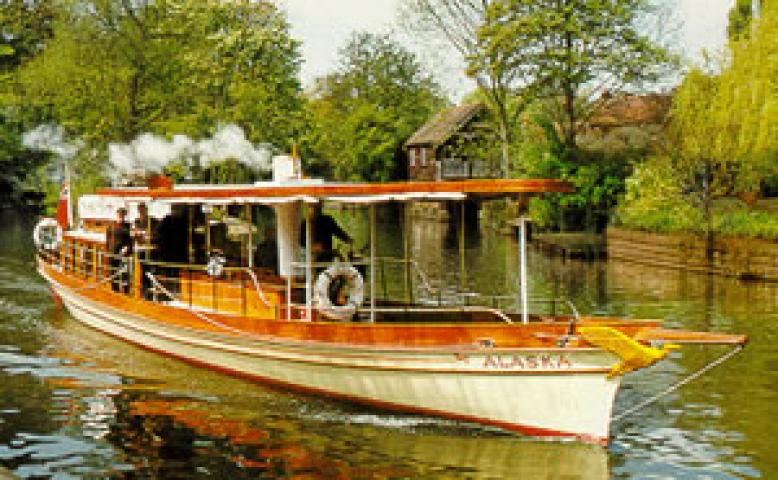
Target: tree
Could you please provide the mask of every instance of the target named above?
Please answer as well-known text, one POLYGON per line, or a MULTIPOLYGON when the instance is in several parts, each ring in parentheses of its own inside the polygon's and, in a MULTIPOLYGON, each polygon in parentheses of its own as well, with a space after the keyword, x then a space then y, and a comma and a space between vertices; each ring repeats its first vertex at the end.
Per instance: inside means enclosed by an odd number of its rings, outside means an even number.
POLYGON ((486 10, 486 20, 479 31, 479 54, 470 58, 471 68, 479 69, 488 67, 507 72, 542 97, 560 99, 560 121, 558 127, 568 155, 574 155, 576 148, 576 137, 582 117, 582 109, 593 92, 611 88, 615 85, 633 84, 658 79, 673 62, 669 51, 639 29, 641 16, 648 12, 650 6, 646 0, 591 1, 587 0, 503 0, 491 3, 486 10))
POLYGON ((128 141, 145 131, 202 135, 213 129, 219 121, 241 124, 254 142, 267 141, 288 147, 294 132, 289 126, 302 108, 301 89, 297 75, 300 61, 299 44, 290 37, 284 15, 267 2, 216 2, 208 0, 129 1, 125 0, 73 0, 62 19, 55 24, 55 39, 22 70, 24 92, 31 105, 63 124, 70 132, 87 137, 91 144, 103 145, 109 141, 128 141))
POLYGON ((287 152, 309 126, 299 79, 299 70, 301 61, 300 42, 290 36, 288 23, 283 13, 270 2, 263 1, 220 2, 197 0, 187 0, 182 3, 180 15, 184 17, 180 27, 182 35, 195 37, 185 55, 193 70, 183 86, 188 92, 180 92, 195 106, 187 114, 196 122, 211 128, 217 123, 234 123, 243 127, 249 139, 256 143, 270 143, 287 152))
POLYGON ((0 0, 0 193, 0 203, 20 201, 19 195, 36 169, 46 160, 46 156, 38 152, 27 151, 22 144, 22 134, 27 125, 24 118, 18 113, 24 100, 18 89, 18 70, 21 65, 40 51, 52 35, 52 24, 57 6, 51 2, 40 0, 0 0))
POLYGON ((6 115, 0 115, 0 205, 20 202, 20 195, 34 175, 37 168, 44 164, 47 159, 45 153, 26 150, 22 144, 21 131, 22 127, 18 122, 6 115))
POLYGON ((772 2, 763 6, 762 18, 756 20, 750 37, 732 42, 730 48, 732 55, 730 68, 724 68, 719 80, 719 94, 715 101, 717 116, 710 119, 717 123, 711 126, 715 131, 715 142, 720 145, 719 156, 721 160, 734 159, 737 166, 734 188, 739 192, 757 192, 764 181, 770 177, 774 179, 778 176, 778 85, 775 81, 778 76, 778 44, 775 40, 778 35, 778 5, 772 2))
POLYGON ((729 12, 727 32, 730 40, 737 40, 743 37, 748 37, 752 21, 752 0, 736 0, 735 5, 733 5, 729 12))
POLYGON ((762 180, 778 171, 778 88, 774 80, 778 77, 778 46, 774 40, 778 34, 778 7, 772 5, 765 7, 764 17, 758 21, 751 38, 736 40, 730 44, 731 58, 727 64, 716 68, 721 74, 706 73, 698 69, 690 71, 675 96, 671 113, 670 134, 670 151, 678 157, 679 174, 683 179, 703 175, 710 178, 706 185, 711 195, 758 191, 762 180))
POLYGON ((663 158, 655 159, 640 168, 621 210, 630 218, 645 205, 658 202, 653 198, 659 195, 676 200, 676 204, 685 209, 688 204, 696 208, 692 213, 699 219, 710 246, 718 226, 714 201, 718 197, 758 191, 762 183, 778 174, 778 85, 774 82, 778 75, 778 45, 774 40, 778 34, 778 5, 765 5, 762 19, 758 20, 749 38, 740 38, 730 43, 730 54, 725 63, 704 71, 698 68, 689 72, 674 97, 667 134, 668 143, 663 158), (658 194, 652 186, 661 182, 666 185, 658 194), (668 194, 669 186, 674 186, 675 194, 668 194))
POLYGON ((0 72, 9 72, 21 65, 25 60, 37 54, 52 35, 52 22, 57 8, 54 3, 42 0, 3 0, 0 4, 0 72))
POLYGON ((312 141, 314 150, 331 163, 336 177, 342 179, 377 181, 384 181, 401 177, 403 168, 402 143, 437 109, 443 105, 437 84, 422 69, 414 55, 387 36, 356 32, 340 52, 340 63, 337 71, 318 80, 311 104, 317 126, 317 136, 312 141))
POLYGON ((675 95, 671 117, 671 125, 668 136, 671 147, 669 151, 675 171, 675 176, 686 196, 700 208, 704 222, 704 231, 708 240, 708 252, 712 255, 713 235, 713 227, 712 200, 731 191, 732 181, 733 158, 722 157, 715 142, 711 142, 710 122, 701 120, 714 118, 718 115, 715 99, 720 93, 717 79, 698 70, 691 70, 675 95))
POLYGON ((521 81, 515 70, 506 69, 500 52, 488 52, 483 50, 483 45, 479 40, 478 32, 488 24, 487 11, 496 0, 406 0, 406 9, 416 18, 415 33, 428 36, 431 31, 443 37, 464 59, 472 60, 466 74, 474 80, 496 124, 496 131, 500 144, 500 171, 503 176, 508 176, 510 168, 510 148, 514 139, 513 124, 524 109, 533 99, 529 91, 517 92, 516 87, 521 81))
POLYGON ((222 123, 235 123, 241 126, 253 143, 270 143, 281 149, 289 149, 305 126, 304 101, 298 76, 300 60, 299 43, 291 38, 284 14, 267 1, 222 2, 209 0, 62 0, 63 8, 52 24, 53 39, 37 54, 19 67, 20 88, 25 118, 62 125, 69 136, 82 139, 87 147, 76 161, 79 177, 93 184, 104 174, 105 150, 110 142, 127 143, 145 131, 169 136, 180 133, 200 138, 211 133, 222 123))

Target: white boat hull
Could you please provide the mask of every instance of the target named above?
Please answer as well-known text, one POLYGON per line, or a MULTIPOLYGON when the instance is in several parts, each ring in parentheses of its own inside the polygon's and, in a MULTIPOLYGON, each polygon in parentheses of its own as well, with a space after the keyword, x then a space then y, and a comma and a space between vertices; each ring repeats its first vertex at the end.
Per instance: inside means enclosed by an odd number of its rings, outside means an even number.
POLYGON ((76 319, 94 328, 148 349, 231 374, 379 406, 441 416, 492 425, 537 436, 566 437, 603 445, 607 443, 612 407, 620 382, 619 378, 607 379, 607 370, 618 360, 612 354, 598 349, 462 349, 450 348, 420 349, 397 349, 361 348, 251 336, 246 338, 167 325, 102 304, 59 284, 47 277, 69 311, 76 319))

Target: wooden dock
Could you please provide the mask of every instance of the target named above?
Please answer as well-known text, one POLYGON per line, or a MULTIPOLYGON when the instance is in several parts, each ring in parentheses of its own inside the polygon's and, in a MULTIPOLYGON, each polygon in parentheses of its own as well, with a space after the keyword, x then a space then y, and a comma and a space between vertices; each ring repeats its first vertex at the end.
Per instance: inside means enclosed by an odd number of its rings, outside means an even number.
POLYGON ((638 231, 614 227, 609 227, 607 237, 609 258, 666 268, 678 269, 686 271, 735 277, 745 280, 778 281, 778 242, 750 238, 718 237, 714 240, 712 259, 707 257, 705 239, 699 236, 676 234, 661 234, 638 231))

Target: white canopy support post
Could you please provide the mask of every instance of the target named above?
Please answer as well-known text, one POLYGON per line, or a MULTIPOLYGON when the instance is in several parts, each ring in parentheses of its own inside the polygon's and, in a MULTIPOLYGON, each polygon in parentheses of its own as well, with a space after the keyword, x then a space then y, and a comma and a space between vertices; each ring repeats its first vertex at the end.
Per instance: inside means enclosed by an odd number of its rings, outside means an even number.
POLYGON ((408 209, 408 204, 404 203, 402 205, 403 244, 403 273, 405 300, 407 305, 411 305, 412 301, 411 288, 412 290, 411 277, 410 250, 410 217, 408 209))
POLYGON ((460 271, 460 289, 463 294, 466 289, 466 275, 465 252, 465 218, 466 214, 465 209, 465 202, 463 199, 460 204, 459 232, 459 249, 460 271))
POLYGON ((200 207, 204 215, 205 227, 205 236, 206 252, 206 256, 210 255, 211 249, 211 235, 210 214, 212 210, 212 205, 201 205, 200 207))
POLYGON ((306 282, 306 321, 312 321, 312 279, 313 273, 312 268, 312 224, 311 220, 312 210, 307 204, 305 207, 305 235, 306 239, 305 246, 305 256, 306 268, 305 272, 306 282))
POLYGON ((375 274, 376 252, 376 222, 375 205, 371 204, 369 208, 370 234, 370 322, 375 324, 375 274))
POLYGON ((522 323, 527 324, 528 322, 528 298, 527 275, 527 248, 526 244, 527 230, 527 222, 531 220, 523 216, 521 216, 519 224, 519 230, 520 240, 519 244, 520 254, 520 285, 521 307, 522 323))
POLYGON ((247 262, 248 268, 254 268, 253 256, 254 258, 253 252, 254 248, 253 247, 253 207, 249 204, 245 204, 246 212, 246 221, 248 225, 247 253, 247 262))
POLYGON ((303 220, 301 216, 303 201, 296 201, 275 205, 274 207, 276 218, 276 237, 278 260, 277 267, 280 276, 287 277, 293 277, 297 272, 294 263, 300 260, 301 242, 301 225, 303 220))

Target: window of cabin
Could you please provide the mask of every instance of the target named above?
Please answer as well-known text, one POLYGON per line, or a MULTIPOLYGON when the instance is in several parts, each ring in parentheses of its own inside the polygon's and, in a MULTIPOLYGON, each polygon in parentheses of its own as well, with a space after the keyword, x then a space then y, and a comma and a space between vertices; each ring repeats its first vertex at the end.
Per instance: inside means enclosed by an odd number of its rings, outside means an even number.
POLYGON ((417 153, 415 148, 411 148, 409 152, 410 158, 410 165, 411 167, 415 167, 416 165, 416 153, 417 153))
POLYGON ((421 151, 421 158, 420 165, 422 166, 426 166, 426 155, 427 151, 426 148, 422 148, 421 151))

